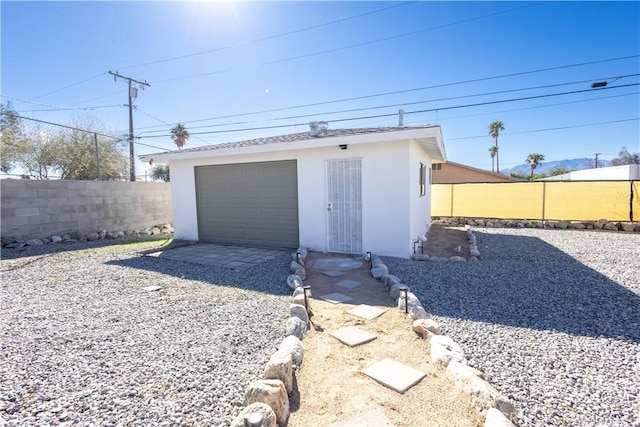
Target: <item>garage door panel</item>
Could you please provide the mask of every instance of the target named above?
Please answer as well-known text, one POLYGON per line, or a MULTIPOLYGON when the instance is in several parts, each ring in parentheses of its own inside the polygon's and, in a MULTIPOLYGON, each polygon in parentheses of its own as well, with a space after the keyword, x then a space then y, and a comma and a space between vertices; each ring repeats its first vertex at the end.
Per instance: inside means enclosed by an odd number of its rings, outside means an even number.
POLYGON ((195 168, 199 235, 201 241, 220 243, 287 248, 294 248, 298 246, 299 238, 298 226, 297 167, 296 160, 286 161, 243 164, 203 166, 195 168))

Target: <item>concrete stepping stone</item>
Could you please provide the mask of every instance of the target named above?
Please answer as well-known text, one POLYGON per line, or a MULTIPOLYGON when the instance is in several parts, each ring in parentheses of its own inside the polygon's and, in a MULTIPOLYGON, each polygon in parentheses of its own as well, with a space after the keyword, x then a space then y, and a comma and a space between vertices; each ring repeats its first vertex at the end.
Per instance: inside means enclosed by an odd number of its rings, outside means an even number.
POLYGON ((394 426, 382 410, 378 409, 359 414, 346 420, 339 421, 330 425, 329 427, 394 427, 394 426))
POLYGON ((399 393, 403 393, 410 388, 419 382, 427 374, 421 371, 390 359, 384 359, 362 370, 363 373, 383 385, 399 393))
POLYGON ((361 268, 364 262, 348 258, 328 258, 326 259, 319 259, 314 263, 313 267, 320 270, 351 270, 361 268))
POLYGON ((361 282, 356 281, 348 279, 336 283, 336 286, 343 287, 343 288, 352 289, 361 285, 361 282))
POLYGON ((329 277, 339 277, 344 275, 344 272, 336 270, 330 270, 326 271, 323 271, 322 274, 329 277))
POLYGON ((352 347, 370 342, 377 338, 376 336, 366 331, 354 326, 348 326, 328 333, 343 343, 348 345, 352 347))
POLYGON ((332 293, 322 296, 318 297, 334 304, 342 303, 354 299, 346 295, 338 293, 332 293))
POLYGON ((371 306, 362 304, 346 312, 348 313, 368 320, 371 320, 381 315, 386 312, 386 310, 371 306))

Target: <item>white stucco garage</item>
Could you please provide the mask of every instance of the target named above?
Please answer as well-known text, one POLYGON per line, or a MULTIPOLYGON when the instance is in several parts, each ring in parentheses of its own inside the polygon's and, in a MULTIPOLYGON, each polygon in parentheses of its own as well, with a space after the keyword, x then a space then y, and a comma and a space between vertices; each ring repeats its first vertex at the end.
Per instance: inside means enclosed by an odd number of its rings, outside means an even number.
POLYGON ((309 132, 298 133, 141 156, 142 160, 170 164, 175 238, 226 244, 291 248, 303 246, 315 251, 360 254, 369 251, 379 255, 409 257, 418 235, 424 235, 430 221, 430 164, 446 162, 446 156, 440 127, 436 126, 344 129, 327 129, 314 136, 309 132))

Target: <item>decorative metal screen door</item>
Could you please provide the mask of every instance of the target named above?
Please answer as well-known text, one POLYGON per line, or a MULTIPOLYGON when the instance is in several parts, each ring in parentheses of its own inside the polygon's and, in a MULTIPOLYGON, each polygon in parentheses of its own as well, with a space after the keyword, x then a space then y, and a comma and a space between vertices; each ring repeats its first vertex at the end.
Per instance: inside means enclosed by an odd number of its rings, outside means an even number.
POLYGON ((349 160, 331 160, 326 162, 327 174, 327 190, 328 252, 362 254, 362 192, 361 159, 351 159, 349 160))

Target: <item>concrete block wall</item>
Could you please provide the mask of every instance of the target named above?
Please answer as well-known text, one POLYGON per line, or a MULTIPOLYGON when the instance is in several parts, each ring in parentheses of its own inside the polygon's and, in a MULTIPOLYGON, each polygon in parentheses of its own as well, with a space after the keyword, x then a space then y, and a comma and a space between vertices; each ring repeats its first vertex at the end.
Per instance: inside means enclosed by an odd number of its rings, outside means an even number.
POLYGON ((38 180, 12 180, 2 179, 0 185, 1 237, 14 239, 45 238, 50 236, 76 232, 81 233, 94 232, 102 230, 113 231, 135 230, 159 224, 172 223, 171 191, 169 183, 146 182, 69 181, 65 180, 52 181, 38 180))

